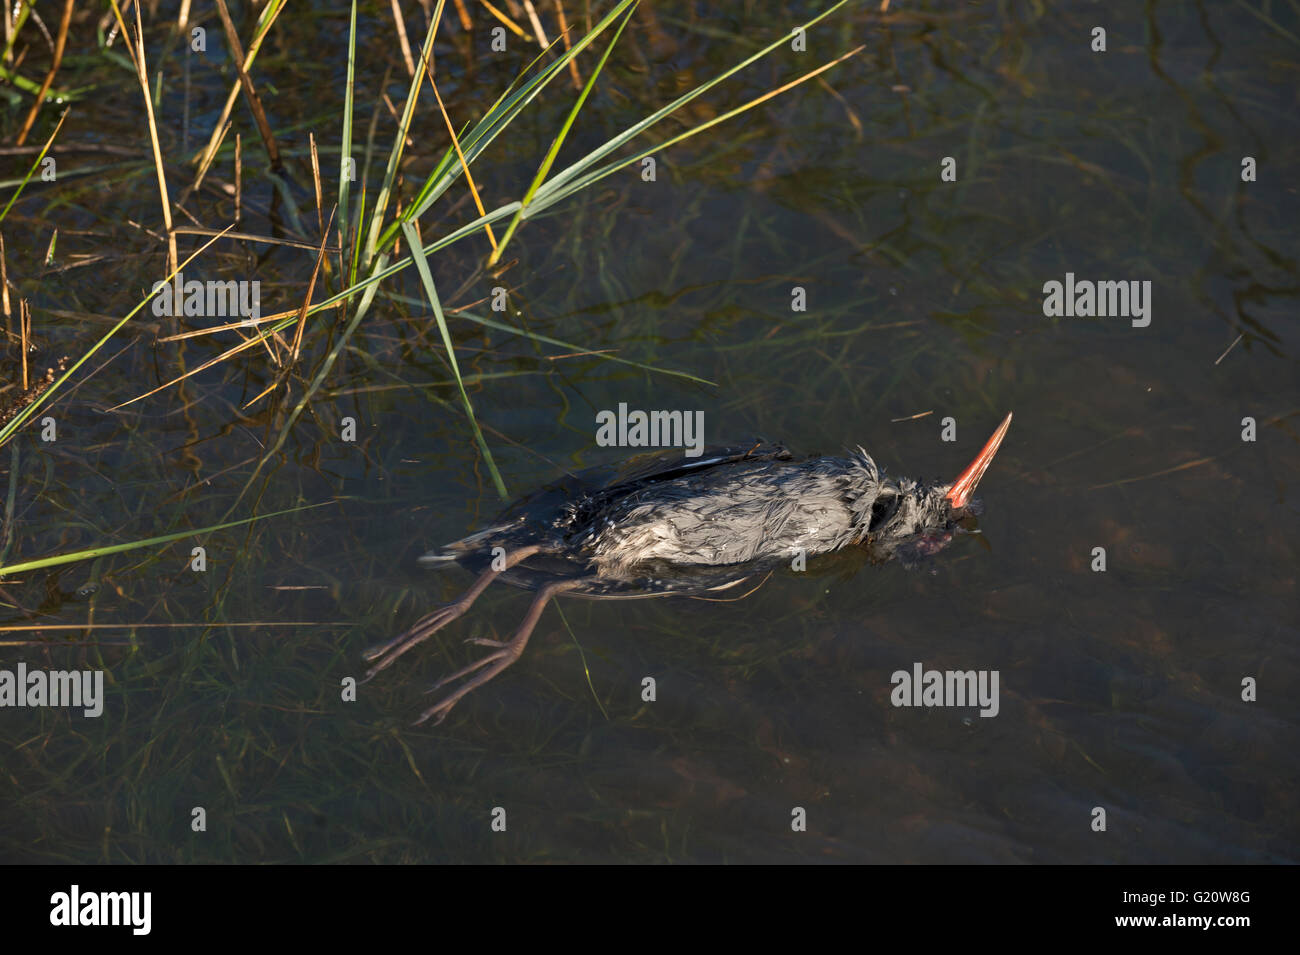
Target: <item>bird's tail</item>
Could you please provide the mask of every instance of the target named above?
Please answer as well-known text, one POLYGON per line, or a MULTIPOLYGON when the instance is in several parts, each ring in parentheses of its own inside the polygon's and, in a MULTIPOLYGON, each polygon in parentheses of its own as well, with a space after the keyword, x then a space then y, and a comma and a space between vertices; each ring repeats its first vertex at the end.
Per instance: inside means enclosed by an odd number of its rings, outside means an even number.
POLYGON ((517 526, 512 522, 486 528, 419 557, 417 561, 421 566, 436 569, 463 562, 465 558, 489 551, 497 542, 506 539, 506 535, 517 526))

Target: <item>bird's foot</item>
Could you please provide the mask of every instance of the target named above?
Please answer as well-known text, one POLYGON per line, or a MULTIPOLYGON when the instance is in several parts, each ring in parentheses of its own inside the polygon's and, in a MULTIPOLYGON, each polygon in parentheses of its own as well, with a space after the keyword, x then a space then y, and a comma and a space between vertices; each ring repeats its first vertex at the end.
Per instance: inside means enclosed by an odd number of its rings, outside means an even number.
POLYGON ((441 723, 458 701, 472 691, 493 679, 516 661, 521 656, 529 634, 524 632, 507 641, 497 641, 474 637, 469 642, 494 648, 494 652, 439 680, 425 692, 434 693, 451 683, 474 674, 478 673, 453 692, 423 712, 413 725, 419 725, 433 717, 435 725, 441 723))
POLYGON ((390 666, 405 653, 426 640, 439 630, 465 613, 469 605, 466 601, 458 600, 440 607, 419 620, 414 626, 391 640, 371 647, 363 652, 363 658, 375 663, 366 673, 361 682, 365 683, 390 666))

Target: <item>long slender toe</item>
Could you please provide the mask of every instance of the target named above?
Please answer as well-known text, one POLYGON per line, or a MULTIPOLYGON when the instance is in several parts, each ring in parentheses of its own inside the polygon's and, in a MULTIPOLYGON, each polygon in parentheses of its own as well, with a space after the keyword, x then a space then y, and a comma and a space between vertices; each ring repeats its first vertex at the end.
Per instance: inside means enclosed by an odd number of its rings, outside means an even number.
POLYGON ((419 725, 436 716, 435 725, 441 723, 458 701, 475 689, 490 681, 516 661, 517 655, 507 651, 502 651, 496 654, 492 654, 436 684, 429 692, 434 691, 445 684, 468 674, 490 663, 493 665, 423 712, 413 725, 419 725))
POLYGON ((450 683, 469 675, 498 660, 502 654, 496 653, 487 656, 468 665, 453 673, 443 677, 436 682, 424 692, 433 693, 450 683))
POLYGON ((365 676, 366 680, 392 665, 403 655, 429 638, 435 633, 459 617, 467 610, 468 606, 458 601, 438 609, 420 620, 411 628, 392 640, 368 649, 363 655, 365 659, 375 662, 365 676))

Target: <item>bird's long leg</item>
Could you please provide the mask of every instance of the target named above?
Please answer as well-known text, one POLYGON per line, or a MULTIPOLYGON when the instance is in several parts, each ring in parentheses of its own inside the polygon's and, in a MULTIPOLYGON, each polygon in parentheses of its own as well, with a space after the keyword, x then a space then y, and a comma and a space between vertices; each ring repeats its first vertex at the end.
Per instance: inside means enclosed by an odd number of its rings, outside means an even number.
POLYGON ((534 545, 529 545, 508 553, 505 558, 505 566, 502 570, 490 569, 484 571, 470 588, 456 600, 439 608, 422 618, 412 627, 391 640, 371 647, 363 652, 363 657, 369 661, 376 661, 361 681, 366 682, 391 665, 402 655, 466 612, 476 599, 500 573, 537 553, 541 547, 534 545))
POLYGON ((548 601, 555 595, 582 585, 585 581, 580 579, 552 582, 539 590, 519 626, 507 642, 475 638, 468 642, 495 648, 494 652, 442 679, 432 686, 428 692, 435 692, 447 684, 483 670, 439 702, 422 713, 415 725, 436 716, 435 723, 440 723, 462 697, 491 680, 519 659, 548 601))

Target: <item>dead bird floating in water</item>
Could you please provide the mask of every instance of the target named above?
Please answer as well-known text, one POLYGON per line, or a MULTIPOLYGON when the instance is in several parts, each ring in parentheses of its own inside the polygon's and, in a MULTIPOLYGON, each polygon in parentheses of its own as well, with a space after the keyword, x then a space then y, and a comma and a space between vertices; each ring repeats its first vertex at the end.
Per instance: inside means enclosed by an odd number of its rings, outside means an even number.
POLYGON ((366 681, 465 612, 496 578, 537 592, 517 631, 506 642, 476 638, 469 641, 493 649, 485 657, 440 680, 429 692, 466 677, 472 677, 419 717, 440 722, 461 698, 498 675, 520 657, 547 602, 561 592, 593 598, 693 595, 725 589, 804 554, 809 557, 866 545, 878 560, 887 560, 906 544, 931 552, 943 546, 1006 435, 1013 416, 1009 413, 976 457, 951 484, 921 484, 908 479, 888 479, 861 447, 846 457, 825 456, 796 460, 783 448, 772 445, 714 448, 693 459, 674 452, 632 460, 622 471, 606 466, 587 470, 512 504, 494 525, 419 559, 427 567, 458 563, 480 576, 460 598, 430 613, 397 638, 366 650, 365 658, 373 663, 366 681))

